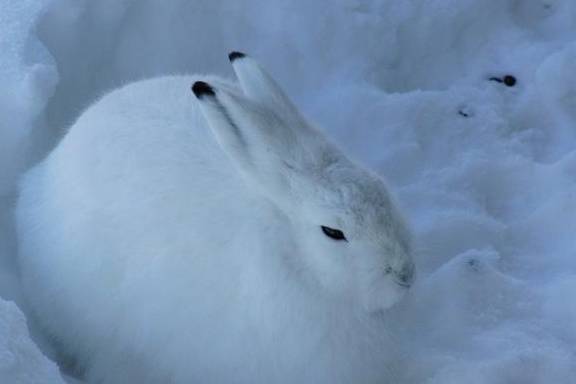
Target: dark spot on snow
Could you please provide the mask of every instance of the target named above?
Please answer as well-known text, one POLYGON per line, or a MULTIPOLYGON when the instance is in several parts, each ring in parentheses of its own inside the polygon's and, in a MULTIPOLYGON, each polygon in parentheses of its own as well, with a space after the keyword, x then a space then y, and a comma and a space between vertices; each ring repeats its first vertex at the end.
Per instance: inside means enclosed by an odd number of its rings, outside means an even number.
POLYGON ((472 110, 467 106, 465 105, 461 105, 458 109, 457 113, 461 116, 465 118, 469 118, 474 116, 474 114, 472 110))
POLYGON ((503 82, 504 84, 509 87, 513 87, 516 83, 517 81, 515 77, 511 75, 506 75, 505 77, 504 75, 503 82))
POLYGON ((505 85, 509 87, 512 87, 516 85, 517 81, 516 77, 515 77, 511 75, 506 75, 501 78, 499 77, 490 77, 489 80, 504 84, 505 85))
POLYGON ((476 272, 479 271, 480 267, 480 262, 476 259, 472 258, 468 260, 467 259, 466 263, 470 268, 471 269, 476 272))

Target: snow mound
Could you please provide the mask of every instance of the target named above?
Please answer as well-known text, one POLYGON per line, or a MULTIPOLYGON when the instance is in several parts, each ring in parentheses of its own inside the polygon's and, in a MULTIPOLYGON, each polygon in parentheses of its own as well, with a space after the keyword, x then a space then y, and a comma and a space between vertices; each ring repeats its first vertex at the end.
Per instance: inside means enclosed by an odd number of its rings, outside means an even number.
MULTIPOLYGON (((42 10, 48 2, 43 0, 25 0, 16 2, 9 0, 0 0, 0 82, 2 86, 0 90, 0 295, 13 299, 18 299, 17 284, 13 271, 15 247, 13 221, 11 216, 16 182, 18 176, 30 162, 29 155, 35 125, 41 120, 41 114, 56 82, 56 74, 49 55, 44 47, 33 34, 33 28, 42 10)), ((43 140, 39 135, 38 140, 43 140)))
POLYGON ((59 373, 57 366, 43 355, 30 338, 24 316, 14 303, 0 300, 0 383, 13 384, 65 384, 59 373))

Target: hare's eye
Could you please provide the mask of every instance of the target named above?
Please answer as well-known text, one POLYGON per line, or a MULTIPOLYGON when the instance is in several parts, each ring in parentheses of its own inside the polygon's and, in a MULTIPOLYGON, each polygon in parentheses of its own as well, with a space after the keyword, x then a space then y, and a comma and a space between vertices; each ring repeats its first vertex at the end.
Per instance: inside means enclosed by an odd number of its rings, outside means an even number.
POLYGON ((344 234, 341 230, 335 229, 328 227, 324 226, 320 226, 324 234, 329 237, 335 240, 342 240, 347 241, 347 240, 344 234))

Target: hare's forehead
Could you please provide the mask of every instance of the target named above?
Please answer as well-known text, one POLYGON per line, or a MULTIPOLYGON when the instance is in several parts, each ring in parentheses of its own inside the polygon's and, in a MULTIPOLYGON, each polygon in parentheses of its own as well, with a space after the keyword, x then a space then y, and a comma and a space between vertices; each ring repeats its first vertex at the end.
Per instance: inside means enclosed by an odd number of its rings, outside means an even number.
POLYGON ((334 180, 323 188, 322 192, 315 196, 319 197, 318 205, 326 210, 326 214, 332 216, 343 224, 352 227, 377 227, 386 223, 390 218, 392 208, 389 196, 380 181, 376 179, 356 178, 357 179, 339 180, 334 180))

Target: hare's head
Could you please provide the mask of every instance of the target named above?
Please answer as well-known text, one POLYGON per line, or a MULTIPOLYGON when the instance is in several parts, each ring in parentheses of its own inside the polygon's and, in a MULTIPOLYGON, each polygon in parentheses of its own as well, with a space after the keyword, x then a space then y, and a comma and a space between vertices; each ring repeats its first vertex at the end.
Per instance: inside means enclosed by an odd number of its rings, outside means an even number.
POLYGON ((285 234, 294 239, 299 248, 293 252, 298 259, 294 261, 310 281, 318 283, 327 294, 361 303, 366 309, 375 310, 389 307, 401 298, 411 284, 414 276, 414 265, 411 257, 410 236, 381 179, 352 162, 336 147, 304 119, 275 82, 254 60, 236 51, 229 56, 240 83, 241 91, 222 85, 195 82, 192 89, 199 101, 200 107, 219 143, 247 181, 289 218, 285 234))

